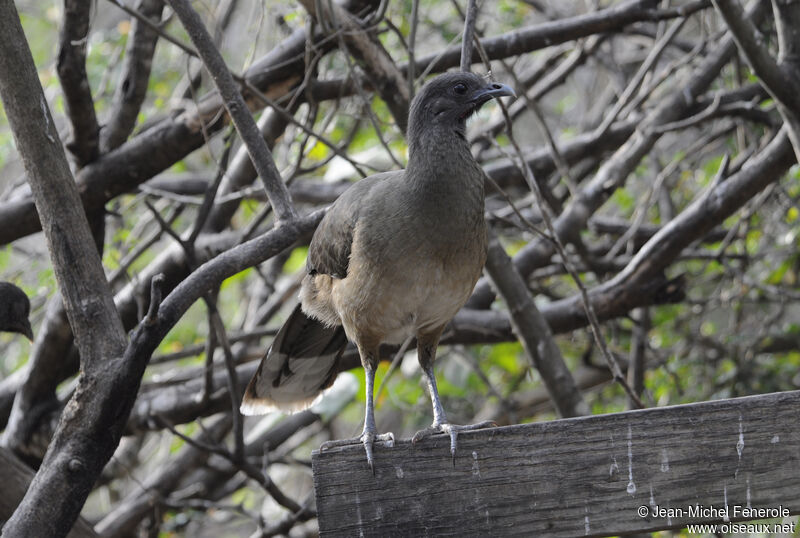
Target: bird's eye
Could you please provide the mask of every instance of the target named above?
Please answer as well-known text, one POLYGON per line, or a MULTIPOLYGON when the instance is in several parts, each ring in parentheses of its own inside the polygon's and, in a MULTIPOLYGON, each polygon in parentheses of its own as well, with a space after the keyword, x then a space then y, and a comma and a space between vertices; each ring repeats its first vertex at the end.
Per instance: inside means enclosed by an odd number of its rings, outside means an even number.
POLYGON ((465 84, 461 83, 457 83, 453 88, 454 92, 459 95, 463 95, 467 92, 467 88, 465 84))

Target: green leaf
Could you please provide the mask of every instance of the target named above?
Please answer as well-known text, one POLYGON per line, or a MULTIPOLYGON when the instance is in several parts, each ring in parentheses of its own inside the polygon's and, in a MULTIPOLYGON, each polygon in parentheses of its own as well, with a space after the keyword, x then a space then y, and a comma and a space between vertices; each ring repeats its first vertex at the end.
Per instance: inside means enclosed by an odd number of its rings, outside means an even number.
POLYGON ((305 264, 308 252, 308 246, 301 246, 294 249, 285 263, 283 269, 287 273, 293 273, 301 269, 305 264))

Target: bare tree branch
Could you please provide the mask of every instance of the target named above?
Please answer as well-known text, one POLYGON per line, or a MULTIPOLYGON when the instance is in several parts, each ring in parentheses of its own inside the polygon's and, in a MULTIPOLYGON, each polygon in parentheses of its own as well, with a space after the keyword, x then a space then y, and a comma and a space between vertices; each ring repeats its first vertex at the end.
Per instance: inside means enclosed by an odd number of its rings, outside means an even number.
POLYGON ((800 21, 800 6, 793 2, 773 0, 773 7, 779 39, 779 63, 773 59, 766 46, 761 33, 735 0, 713 0, 715 6, 726 22, 737 44, 761 82, 779 104, 779 110, 788 128, 788 134, 797 155, 800 160, 800 58, 797 53, 800 35, 796 26, 800 21))
POLYGON ((264 184, 266 192, 277 218, 281 221, 297 218, 297 214, 283 180, 246 104, 225 63, 198 15, 185 0, 168 0, 183 23, 211 75, 222 98, 223 103, 247 148, 256 169, 264 184))
MULTIPOLYGON (((221 128, 220 116, 221 100, 218 95, 212 94, 202 98, 196 110, 174 111, 165 119, 132 139, 97 162, 84 168, 77 177, 84 204, 87 208, 96 208, 158 174, 204 143, 200 126, 206 124, 210 133, 221 128)), ((675 18, 679 12, 653 10, 654 0, 630 0, 624 4, 590 14, 539 25, 484 40, 482 44, 490 58, 510 57, 597 33, 619 31, 632 22, 675 18)), ((245 75, 249 82, 274 100, 286 94, 287 90, 300 79, 304 69, 303 59, 307 35, 305 29, 298 29, 271 52, 252 65, 245 75)), ((23 198, 0 204, 0 246, 40 230, 32 200, 23 198)), ((415 72, 423 72, 429 65, 434 73, 459 64, 460 48, 454 47, 441 57, 437 53, 417 60, 415 72)), ((353 83, 339 80, 315 85, 312 93, 315 99, 332 99, 356 93, 353 83)), ((330 42, 317 42, 316 47, 326 50, 332 46, 330 42)), ((701 9, 706 2, 694 2, 691 9, 701 9)), ((256 98, 250 97, 247 102, 257 102, 256 98)), ((401 64, 401 71, 408 69, 401 64)))
POLYGON ((536 307, 524 281, 517 272, 507 255, 502 249, 496 237, 491 237, 490 241, 486 269, 496 287, 507 304, 515 332, 521 340, 533 367, 538 370, 559 414, 564 417, 587 415, 590 411, 561 355, 559 348, 555 343, 549 327, 539 311, 536 307))
MULTIPOLYGON (((25 494, 35 473, 17 458, 10 450, 0 447, 0 481, 3 485, 3 494, 0 498, 0 522, 7 520, 17 507, 25 494)), ((79 518, 74 527, 67 535, 68 538, 97 538, 97 534, 93 530, 91 525, 84 518, 79 518)))
MULTIPOLYGON (((159 34, 152 28, 137 18, 133 22, 127 47, 121 77, 114 96, 114 104, 101 134, 101 149, 104 154, 116 148, 124 142, 132 132, 147 91, 153 57, 159 34)), ((141 0, 138 10, 143 17, 159 23, 164 5, 163 0, 141 0)))
MULTIPOLYGON (((582 189, 554 222, 556 232, 563 242, 569 243, 584 226, 589 217, 605 202, 615 189, 622 185, 641 159, 653 146, 659 138, 649 127, 671 122, 684 115, 692 103, 713 81, 721 69, 730 59, 735 51, 735 44, 729 36, 697 67, 685 86, 675 91, 647 115, 629 141, 618 150, 598 171, 593 180, 582 189)), ((523 276, 544 263, 553 253, 552 245, 540 240, 531 242, 515 256, 515 264, 523 276)), ((485 281, 480 280, 467 306, 475 308, 485 308, 491 300, 491 294, 485 281)), ((764 12, 762 11, 749 14, 752 18, 764 12)))
POLYGON ((59 76, 64 92, 66 109, 72 125, 72 140, 66 145, 81 166, 95 160, 99 153, 99 130, 91 91, 86 71, 86 53, 89 36, 89 27, 92 4, 78 0, 65 0, 64 17, 60 31, 60 49, 57 67, 59 76))
MULTIPOLYGON (((556 20, 525 28, 499 36, 481 39, 480 43, 490 60, 506 58, 581 38, 589 35, 615 31, 626 25, 643 20, 660 20, 682 16, 687 16, 699 9, 703 9, 710 6, 710 2, 696 2, 681 14, 675 11, 661 11, 656 8, 657 2, 653 0, 628 0, 605 9, 566 19, 556 20)), ((433 54, 417 59, 415 71, 422 72, 429 68, 433 73, 459 64, 461 53, 461 47, 452 47, 441 53, 433 54)))
MULTIPOLYGON (((188 444, 180 450, 178 455, 167 468, 160 470, 158 474, 147 479, 141 486, 141 490, 137 490, 121 503, 96 525, 97 532, 105 536, 118 536, 124 533, 130 533, 141 520, 145 513, 160 502, 179 486, 180 482, 190 470, 202 464, 209 457, 210 453, 188 444)), ((231 421, 229 416, 224 415, 217 418, 198 435, 198 439, 205 443, 220 443, 231 428, 231 421)))
POLYGON ((354 56, 361 61, 365 69, 367 78, 389 108, 399 128, 405 133, 410 97, 406 80, 398 66, 375 35, 363 28, 356 18, 336 2, 316 2, 312 0, 301 0, 301 3, 307 11, 321 22, 324 28, 330 25, 330 33, 341 35, 354 56), (322 7, 323 13, 317 13, 317 6, 322 7))
POLYGON ((93 388, 104 369, 125 350, 126 335, 113 301, 81 202, 42 89, 16 10, 11 2, 3 1, 0 5, 0 94, 28 175, 28 180, 42 218, 42 223, 65 308, 80 351, 83 371, 76 396, 67 410, 44 460, 41 472, 37 474, 21 504, 6 524, 5 531, 18 536, 64 536, 73 525, 97 475, 111 454, 108 446, 88 449, 79 436, 103 423, 80 425, 80 416, 91 408, 96 412, 93 388), (91 476, 90 480, 78 479, 74 476, 91 476))
POLYGON ((464 25, 462 40, 460 66, 461 71, 469 72, 472 62, 473 40, 475 35, 475 29, 478 13, 478 9, 477 0, 468 0, 468 5, 464 25))

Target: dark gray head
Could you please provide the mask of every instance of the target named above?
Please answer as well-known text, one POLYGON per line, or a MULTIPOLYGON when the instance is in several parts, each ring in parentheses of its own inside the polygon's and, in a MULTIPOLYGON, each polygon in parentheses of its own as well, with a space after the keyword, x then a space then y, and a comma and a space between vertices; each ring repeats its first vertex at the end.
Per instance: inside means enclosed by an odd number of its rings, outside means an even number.
POLYGON ((442 128, 453 131, 463 139, 466 120, 488 101, 501 96, 515 96, 514 91, 508 86, 487 80, 473 73, 461 72, 441 74, 428 82, 415 97, 410 108, 408 129, 409 141, 413 142, 422 135, 423 129, 438 130, 442 128))
POLYGON ((30 303, 28 298, 23 291, 16 286, 6 282, 0 282, 0 331, 21 333, 33 341, 33 333, 28 318, 30 311, 30 303))

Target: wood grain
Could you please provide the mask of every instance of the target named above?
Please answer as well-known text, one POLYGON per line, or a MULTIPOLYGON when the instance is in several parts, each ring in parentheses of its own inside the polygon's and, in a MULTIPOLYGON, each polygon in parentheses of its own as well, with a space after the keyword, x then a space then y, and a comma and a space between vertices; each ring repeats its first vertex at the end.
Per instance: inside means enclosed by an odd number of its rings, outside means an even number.
POLYGON ((375 475, 370 474, 362 447, 350 446, 313 453, 312 459, 320 528, 322 536, 601 536, 684 527, 687 523, 724 521, 720 513, 691 517, 690 507, 723 509, 727 505, 731 521, 748 519, 734 508, 782 508, 793 514, 800 512, 800 431, 796 425, 800 410, 800 390, 765 395, 497 428, 461 434, 455 465, 450 460, 447 437, 439 434, 413 447, 409 441, 399 441, 391 448, 375 443, 375 475), (652 516, 656 507, 673 510, 669 517, 652 516), (646 506, 649 515, 640 518, 636 510, 646 506))

